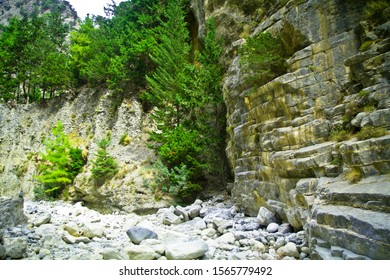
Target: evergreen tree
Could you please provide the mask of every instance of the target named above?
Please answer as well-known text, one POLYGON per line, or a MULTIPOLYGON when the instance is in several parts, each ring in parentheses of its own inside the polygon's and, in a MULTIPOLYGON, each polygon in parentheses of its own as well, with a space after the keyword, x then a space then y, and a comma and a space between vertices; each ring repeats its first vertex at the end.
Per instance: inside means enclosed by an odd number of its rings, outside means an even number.
POLYGON ((43 184, 43 189, 35 189, 37 195, 43 191, 44 197, 50 197, 54 198, 59 196, 62 192, 66 185, 72 182, 72 175, 69 171, 69 167, 70 159, 69 154, 71 146, 63 130, 63 126, 61 122, 58 122, 56 126, 52 130, 53 138, 45 139, 46 152, 42 156, 42 163, 39 165, 40 175, 35 178, 43 184))
POLYGON ((96 158, 92 163, 92 176, 96 181, 97 183, 101 184, 106 180, 111 178, 119 171, 117 163, 113 157, 108 154, 107 148, 111 142, 107 138, 103 138, 103 139, 99 141, 98 146, 99 147, 97 153, 95 154, 96 158))
POLYGON ((52 137, 45 140, 44 144, 46 147, 45 153, 42 154, 42 160, 39 166, 40 175, 35 177, 44 187, 38 187, 34 189, 35 197, 38 199, 48 199, 57 198, 62 193, 66 186, 70 184, 81 170, 85 163, 85 161, 82 156, 82 151, 78 148, 73 147, 70 143, 67 136, 64 132, 62 122, 59 121, 56 126, 52 130, 52 137))

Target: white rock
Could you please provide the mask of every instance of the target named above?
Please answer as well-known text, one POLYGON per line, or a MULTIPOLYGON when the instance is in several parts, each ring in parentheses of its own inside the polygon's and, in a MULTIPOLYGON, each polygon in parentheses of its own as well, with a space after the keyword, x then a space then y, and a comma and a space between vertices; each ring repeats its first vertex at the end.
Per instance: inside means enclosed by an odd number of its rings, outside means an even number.
POLYGON ((212 228, 207 228, 203 230, 202 233, 203 236, 206 236, 210 238, 214 237, 215 233, 216 235, 216 230, 212 228))
POLYGON ((50 222, 51 218, 51 214, 49 213, 45 213, 34 217, 31 222, 34 226, 38 227, 44 224, 46 224, 50 222))
POLYGON ((6 253, 6 255, 13 259, 21 259, 26 251, 28 246, 27 239, 23 237, 18 237, 16 238, 4 238, 4 246, 6 253))
POLYGON ((277 254, 282 257, 294 257, 298 258, 299 257, 299 253, 297 249, 296 244, 291 242, 288 242, 287 244, 282 247, 281 247, 277 250, 277 254))
POLYGON ((205 255, 208 250, 209 250, 209 246, 205 242, 201 240, 200 240, 188 242, 183 243, 179 243, 171 244, 167 245, 165 252, 167 259, 172 260, 187 260, 196 259, 205 255))
POLYGON ((276 223, 270 223, 267 227, 266 231, 269 233, 274 233, 278 231, 279 227, 280 226, 276 223))
POLYGON ((249 243, 251 250, 260 252, 262 253, 266 251, 266 248, 264 244, 256 240, 252 239, 248 241, 250 242, 249 243))
POLYGON ((230 232, 227 233, 217 238, 216 241, 219 243, 234 244, 235 240, 236 240, 234 234, 230 232))
POLYGON ((69 244, 73 244, 76 243, 76 237, 75 237, 71 235, 66 231, 64 231, 62 236, 62 240, 69 244))
POLYGON ((64 230, 65 230, 70 234, 75 237, 80 237, 82 235, 82 231, 80 227, 74 222, 70 222, 64 225, 64 230))
POLYGON ((105 229, 103 225, 99 223, 85 223, 82 229, 83 229, 83 236, 90 238, 98 237, 102 237, 104 234, 105 229))
POLYGON ((125 251, 128 257, 128 259, 133 260, 152 260, 156 259, 156 254, 154 249, 146 245, 134 245, 126 248, 125 247, 125 251))

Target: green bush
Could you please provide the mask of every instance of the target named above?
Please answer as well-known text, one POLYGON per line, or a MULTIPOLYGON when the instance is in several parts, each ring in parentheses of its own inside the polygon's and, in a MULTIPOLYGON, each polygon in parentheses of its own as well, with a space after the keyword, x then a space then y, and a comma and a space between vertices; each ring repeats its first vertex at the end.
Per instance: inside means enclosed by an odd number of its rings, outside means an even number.
POLYGON ((58 122, 56 126, 52 129, 52 138, 43 140, 47 150, 42 155, 42 160, 39 166, 39 175, 34 177, 43 185, 34 189, 35 199, 54 199, 61 195, 66 186, 71 183, 80 171, 85 163, 84 159, 82 157, 82 152, 80 149, 72 147, 69 142, 67 135, 64 132, 62 123, 58 122))
POLYGON ((330 136, 331 140, 337 142, 345 141, 350 139, 351 138, 351 134, 347 131, 344 129, 342 125, 336 125, 331 131, 330 136))
POLYGON ((384 136, 387 134, 387 130, 386 129, 382 127, 366 126, 365 126, 355 135, 358 139, 359 140, 365 140, 371 138, 375 138, 384 136))
POLYGON ((390 19, 390 17, 388 13, 388 9, 390 6, 390 1, 388 0, 371 0, 367 2, 367 3, 364 10, 364 18, 373 22, 379 24, 386 21, 390 19))
POLYGON ((116 161, 113 157, 108 154, 107 148, 110 144, 110 140, 108 138, 104 138, 98 142, 98 148, 99 146, 97 153, 95 154, 96 158, 92 163, 92 176, 98 183, 102 183, 108 179, 112 178, 119 170, 118 165, 116 161))
POLYGON ((286 72, 286 66, 283 46, 281 40, 275 38, 269 33, 261 33, 247 39, 247 43, 240 48, 239 52, 241 56, 243 70, 246 77, 245 82, 251 86, 260 86, 268 82, 286 72))
POLYGON ((160 159, 154 164, 153 169, 155 176, 151 179, 146 180, 146 185, 154 190, 155 193, 160 191, 171 195, 179 202, 183 201, 187 201, 191 199, 200 191, 201 187, 197 184, 192 183, 190 180, 190 172, 186 165, 176 166, 171 169, 164 165, 160 159))

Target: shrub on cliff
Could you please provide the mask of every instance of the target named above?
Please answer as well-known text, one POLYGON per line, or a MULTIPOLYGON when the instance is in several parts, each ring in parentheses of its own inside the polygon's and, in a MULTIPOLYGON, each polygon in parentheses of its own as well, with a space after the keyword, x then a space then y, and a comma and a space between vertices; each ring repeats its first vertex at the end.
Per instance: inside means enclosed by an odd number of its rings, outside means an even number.
POLYGON ((41 154, 42 159, 39 168, 40 175, 35 177, 42 185, 42 187, 36 187, 34 191, 36 199, 50 199, 57 198, 63 191, 68 184, 70 184, 81 170, 85 162, 82 156, 82 151, 78 148, 72 147, 67 136, 64 132, 63 126, 61 122, 58 122, 56 126, 52 130, 52 137, 44 140, 44 144, 46 147, 45 153, 41 154))
POLYGON ((252 87, 253 86, 260 86, 270 81, 280 75, 286 72, 286 64, 285 62, 283 45, 279 39, 275 38, 269 33, 261 33, 251 37, 249 37, 246 44, 241 47, 239 51, 241 58, 244 74, 246 86, 252 87))
POLYGON ((98 148, 99 146, 97 153, 95 154, 96 158, 92 163, 92 176, 98 184, 102 183, 106 180, 111 178, 119 171, 117 162, 113 157, 108 154, 107 148, 110 144, 110 140, 108 138, 104 138, 98 142, 98 148))

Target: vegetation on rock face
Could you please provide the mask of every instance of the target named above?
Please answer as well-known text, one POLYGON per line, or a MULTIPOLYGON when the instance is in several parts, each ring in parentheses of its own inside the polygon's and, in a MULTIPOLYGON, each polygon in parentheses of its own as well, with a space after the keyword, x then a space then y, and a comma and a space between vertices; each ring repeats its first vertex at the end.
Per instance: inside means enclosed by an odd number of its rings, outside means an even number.
POLYGON ((246 43, 241 47, 239 51, 241 58, 244 73, 245 85, 250 86, 260 86, 283 74, 286 70, 286 66, 283 46, 280 40, 274 37, 269 33, 261 33, 248 38, 246 43))
POLYGON ((390 1, 388 0, 371 0, 367 2, 367 3, 364 10, 364 18, 373 22, 374 23, 378 24, 383 23, 390 19, 389 13, 390 11, 390 1))
POLYGON ((103 138, 103 139, 99 141, 98 146, 99 147, 97 153, 95 154, 96 158, 92 163, 92 176, 96 181, 99 184, 103 183, 105 180, 110 179, 119 171, 118 165, 116 161, 113 157, 109 155, 107 149, 111 141, 107 138, 103 138))
POLYGON ((58 122, 56 126, 52 130, 52 138, 47 139, 43 142, 46 147, 46 151, 41 155, 42 159, 39 167, 40 175, 36 176, 36 179, 44 186, 35 188, 34 191, 36 199, 48 199, 57 198, 64 190, 67 185, 69 185, 81 170, 85 163, 85 161, 82 156, 82 151, 78 148, 72 147, 67 136, 64 132, 62 123, 58 122))

